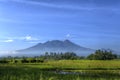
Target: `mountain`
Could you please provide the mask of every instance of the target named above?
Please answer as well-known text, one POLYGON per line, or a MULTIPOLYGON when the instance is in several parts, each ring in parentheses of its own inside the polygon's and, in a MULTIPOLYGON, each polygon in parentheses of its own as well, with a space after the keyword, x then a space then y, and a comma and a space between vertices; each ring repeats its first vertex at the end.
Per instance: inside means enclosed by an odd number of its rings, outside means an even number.
POLYGON ((86 48, 78 45, 74 43, 69 40, 62 41, 58 40, 51 40, 53 41, 48 41, 44 43, 40 43, 36 45, 25 49, 19 50, 16 51, 21 55, 26 55, 24 56, 29 55, 27 56, 31 55, 30 56, 40 55, 46 52, 74 52, 79 55, 83 55, 81 56, 85 55, 84 56, 89 54, 95 50, 89 49, 91 48, 86 48))

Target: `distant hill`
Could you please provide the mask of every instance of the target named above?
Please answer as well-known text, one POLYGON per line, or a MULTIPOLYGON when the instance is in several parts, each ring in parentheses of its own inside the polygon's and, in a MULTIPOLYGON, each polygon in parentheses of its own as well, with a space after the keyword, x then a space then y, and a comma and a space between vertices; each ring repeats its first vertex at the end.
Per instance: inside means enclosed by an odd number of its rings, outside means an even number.
POLYGON ((78 45, 74 43, 69 40, 62 41, 58 40, 51 40, 53 41, 48 41, 44 43, 39 43, 36 45, 25 49, 19 50, 17 50, 18 54, 20 55, 31 56, 35 56, 36 55, 37 56, 45 53, 46 52, 74 52, 78 55, 80 55, 84 56, 90 54, 95 50, 92 49, 83 47, 78 45))

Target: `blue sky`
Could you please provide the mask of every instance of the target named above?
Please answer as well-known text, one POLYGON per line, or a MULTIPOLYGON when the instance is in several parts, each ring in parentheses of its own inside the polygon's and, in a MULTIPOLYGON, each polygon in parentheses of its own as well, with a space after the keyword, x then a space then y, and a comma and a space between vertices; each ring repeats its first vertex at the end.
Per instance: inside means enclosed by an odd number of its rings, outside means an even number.
POLYGON ((0 0, 0 50, 14 50, 26 48, 30 46, 34 45, 40 42, 44 42, 50 40, 57 40, 55 39, 62 40, 69 39, 74 42, 82 46, 94 49, 104 48, 108 48, 119 51, 120 49, 120 20, 120 0, 0 0))

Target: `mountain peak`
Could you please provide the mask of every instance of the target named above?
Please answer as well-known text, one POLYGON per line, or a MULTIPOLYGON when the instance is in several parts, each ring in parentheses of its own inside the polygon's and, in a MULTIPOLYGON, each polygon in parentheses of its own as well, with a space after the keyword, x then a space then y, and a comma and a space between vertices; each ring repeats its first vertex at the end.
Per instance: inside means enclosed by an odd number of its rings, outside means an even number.
POLYGON ((57 40, 51 40, 53 41, 48 41, 42 44, 45 45, 48 47, 49 46, 54 47, 58 47, 69 46, 76 45, 74 43, 69 40, 63 40, 65 41, 57 40))
POLYGON ((42 43, 48 45, 49 44, 53 45, 54 43, 54 45, 63 44, 75 44, 69 40, 63 40, 65 41, 57 40, 50 40, 52 41, 48 41, 44 43, 42 43))
POLYGON ((62 41, 58 40, 51 40, 53 41, 48 41, 42 44, 45 45, 53 45, 54 43, 54 45, 57 44, 62 43, 62 41))
POLYGON ((67 39, 67 40, 62 41, 60 40, 54 40, 48 41, 44 43, 40 43, 36 45, 29 48, 23 50, 19 50, 20 52, 27 53, 32 53, 30 54, 39 53, 37 54, 41 53, 41 54, 45 52, 74 52, 79 54, 81 52, 82 54, 82 51, 92 51, 89 49, 78 45, 73 42, 71 42, 71 41, 67 39))
POLYGON ((67 39, 65 40, 63 41, 65 42, 71 42, 71 41, 67 39))

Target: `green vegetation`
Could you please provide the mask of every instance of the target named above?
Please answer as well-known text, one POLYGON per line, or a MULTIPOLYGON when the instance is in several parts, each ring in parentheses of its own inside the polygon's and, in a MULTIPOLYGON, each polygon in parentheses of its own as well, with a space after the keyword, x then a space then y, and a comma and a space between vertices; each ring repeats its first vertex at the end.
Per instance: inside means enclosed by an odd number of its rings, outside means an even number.
POLYGON ((62 60, 56 61, 52 60, 54 61, 48 61, 41 63, 30 63, 8 64, 0 64, 0 80, 120 80, 120 73, 119 75, 120 69, 120 61, 118 60, 105 60, 107 61, 101 60, 62 60))
POLYGON ((44 61, 51 60, 75 60, 84 58, 85 57, 80 57, 76 55, 76 54, 72 52, 60 53, 55 53, 51 52, 51 53, 46 52, 45 55, 38 56, 32 57, 10 57, 12 56, 5 57, 0 59, 0 63, 43 63, 44 61))
POLYGON ((102 50, 96 50, 94 54, 90 54, 87 58, 91 60, 108 60, 117 59, 117 55, 112 53, 112 51, 102 50))
POLYGON ((74 53, 73 52, 59 53, 47 53, 46 51, 45 55, 38 56, 34 57, 5 57, 0 59, 0 80, 120 80, 120 61, 117 56, 110 51, 97 50, 95 53, 90 55, 86 57, 78 56, 74 53))
POLYGON ((68 73, 69 74, 65 73, 67 74, 61 73, 57 73, 53 71, 48 71, 42 70, 38 68, 21 67, 14 67, 16 66, 12 67, 8 67, 9 66, 5 67, 0 67, 0 80, 119 80, 120 76, 119 78, 120 75, 119 75, 115 73, 114 72, 114 71, 110 73, 104 71, 102 72, 97 71, 97 75, 96 72, 86 71, 82 71, 82 73, 72 73, 74 74, 68 73))
POLYGON ((86 57, 82 56, 79 56, 72 52, 68 52, 62 53, 63 52, 59 53, 57 53, 53 52, 55 53, 51 52, 51 53, 46 52, 45 55, 38 56, 32 57, 10 57, 12 56, 5 57, 0 59, 0 63, 42 63, 47 60, 79 60, 83 59, 94 60, 109 60, 118 59, 119 56, 115 54, 112 53, 112 51, 102 50, 96 50, 95 53, 91 54, 86 57))

